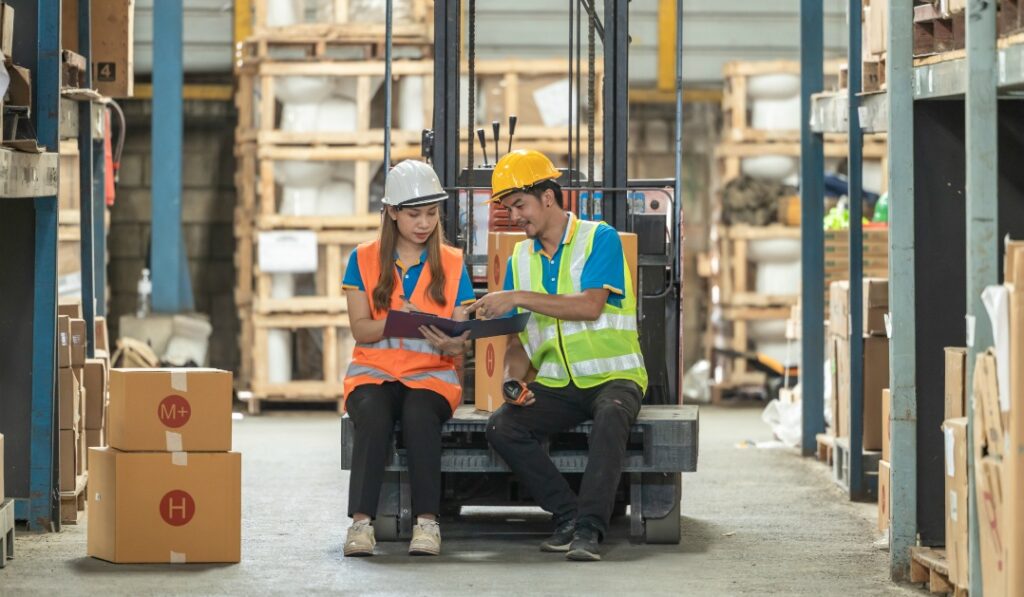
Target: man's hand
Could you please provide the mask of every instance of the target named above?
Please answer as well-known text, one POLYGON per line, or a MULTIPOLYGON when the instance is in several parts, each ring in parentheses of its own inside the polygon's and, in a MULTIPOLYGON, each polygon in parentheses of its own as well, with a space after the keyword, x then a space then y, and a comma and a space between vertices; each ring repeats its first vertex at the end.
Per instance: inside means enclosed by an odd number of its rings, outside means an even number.
POLYGON ((471 314, 475 313, 479 319, 488 319, 499 318, 519 306, 517 302, 518 295, 518 291, 512 290, 507 291, 498 291, 489 293, 466 308, 467 314, 471 314))
POLYGON ((465 343, 468 341, 470 332, 466 331, 461 336, 455 337, 449 336, 435 326, 432 325, 428 326, 420 326, 419 330, 428 342, 444 354, 450 356, 463 354, 465 347, 465 343))
POLYGON ((513 406, 522 407, 530 406, 536 402, 536 399, 534 393, 526 387, 520 380, 514 379, 506 379, 505 384, 510 381, 514 381, 524 386, 525 392, 520 400, 509 398, 503 390, 502 394, 505 402, 513 406))

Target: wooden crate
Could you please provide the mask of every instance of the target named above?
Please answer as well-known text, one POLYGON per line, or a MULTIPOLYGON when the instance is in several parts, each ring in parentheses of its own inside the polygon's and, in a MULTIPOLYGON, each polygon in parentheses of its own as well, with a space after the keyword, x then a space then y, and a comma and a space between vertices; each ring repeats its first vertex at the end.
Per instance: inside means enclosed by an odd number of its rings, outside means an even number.
POLYGON ((933 4, 922 4, 914 7, 913 37, 913 56, 925 56, 963 49, 965 45, 965 11, 944 16, 933 4))
POLYGON ((302 402, 339 400, 343 392, 342 380, 351 354, 349 350, 339 350, 339 340, 348 328, 348 319, 346 314, 307 313, 303 314, 281 314, 267 315, 253 314, 250 319, 252 323, 253 341, 250 390, 253 398, 250 402, 250 410, 258 413, 260 401, 295 401, 302 402), (271 383, 268 378, 268 331, 281 329, 294 331, 303 330, 317 330, 322 334, 321 373, 318 379, 296 380, 283 383, 271 383))
MULTIPOLYGON (((735 142, 799 141, 800 130, 772 130, 756 129, 752 127, 750 100, 748 96, 748 82, 751 77, 763 75, 781 74, 800 75, 800 64, 796 61, 777 60, 773 61, 737 61, 726 63, 723 68, 724 88, 722 103, 723 123, 722 140, 735 142)), ((834 88, 838 83, 841 60, 831 60, 824 63, 825 88, 834 88)))
POLYGON ((948 595, 952 597, 965 597, 968 593, 967 588, 954 586, 949 580, 948 567, 946 556, 946 550, 923 547, 911 547, 911 573, 910 582, 916 584, 923 584, 930 593, 948 595))
MULTIPOLYGON (((342 287, 342 282, 350 253, 358 244, 375 239, 378 235, 376 228, 362 231, 349 230, 317 231, 317 240, 319 247, 318 271, 304 276, 312 294, 282 299, 274 299, 271 292, 272 276, 260 271, 258 264, 252 265, 248 268, 255 275, 254 282, 253 312, 262 315, 278 313, 343 313, 347 311, 347 302, 342 287)), ((254 244, 258 244, 258 234, 252 239, 254 244)))
POLYGON ((999 37, 1014 35, 1024 29, 1024 6, 1022 6, 1022 0, 998 0, 997 29, 999 37))
MULTIPOLYGON (((311 144, 373 146, 382 144, 385 130, 379 125, 373 128, 370 122, 384 122, 383 91, 375 88, 386 72, 383 60, 328 60, 313 62, 263 61, 243 62, 238 70, 238 91, 235 97, 240 119, 236 139, 240 143, 256 141, 262 144, 297 145, 311 144), (280 130, 280 106, 275 89, 281 77, 325 77, 335 81, 348 81, 355 90, 356 130, 348 132, 296 132, 280 130)), ((497 120, 502 124, 501 154, 507 149, 507 116, 517 114, 516 148, 536 141, 567 140, 569 132, 566 126, 547 126, 532 97, 539 87, 566 79, 569 71, 569 61, 558 59, 538 60, 477 60, 475 67, 479 96, 483 97, 476 121, 486 123, 497 120)), ((422 94, 417 103, 422 105, 425 127, 432 121, 434 61, 429 60, 395 60, 392 66, 392 75, 397 82, 412 76, 423 78, 422 94)), ((398 104, 396 100, 391 143, 398 145, 419 145, 423 131, 398 129, 398 104)), ((595 141, 601 139, 601 97, 598 93, 594 110, 595 141)), ((489 154, 493 157, 490 126, 477 124, 487 130, 489 154)), ((581 126, 581 149, 586 147, 586 126, 581 126)), ((596 72, 598 90, 603 83, 602 71, 599 65, 596 72)), ((396 99, 401 93, 401 85, 395 84, 396 99)), ((459 138, 465 139, 467 131, 463 130, 459 138)))
POLYGON ((753 265, 748 259, 748 246, 751 241, 764 240, 800 240, 800 228, 777 225, 762 227, 739 225, 718 228, 718 238, 717 273, 715 268, 716 262, 712 259, 712 274, 716 273, 719 284, 719 303, 733 307, 758 307, 791 306, 797 303, 799 294, 783 295, 770 295, 758 294, 753 288, 753 265))
MULTIPOLYGON (((350 19, 350 0, 332 0, 328 2, 305 2, 302 6, 303 10, 296 24, 284 26, 272 26, 272 19, 268 4, 272 0, 255 0, 251 3, 254 37, 310 37, 345 40, 365 40, 382 43, 385 35, 385 25, 382 17, 380 22, 360 22, 350 19), (315 22, 307 21, 307 13, 315 22)), ((396 12, 393 28, 394 42, 398 44, 407 43, 431 43, 433 36, 433 0, 409 0, 407 13, 396 12)))

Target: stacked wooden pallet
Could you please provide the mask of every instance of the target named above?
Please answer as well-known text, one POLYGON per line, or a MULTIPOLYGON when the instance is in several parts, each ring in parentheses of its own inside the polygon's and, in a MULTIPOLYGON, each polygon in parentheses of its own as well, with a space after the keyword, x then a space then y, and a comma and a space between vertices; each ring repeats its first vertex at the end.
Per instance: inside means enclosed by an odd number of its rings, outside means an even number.
MULTIPOLYGON (((784 185, 796 183, 800 153, 798 63, 787 61, 733 62, 724 67, 723 122, 722 141, 715 149, 717 191, 710 235, 712 248, 705 261, 704 274, 710 278, 712 312, 707 337, 709 357, 718 365, 716 375, 721 388, 738 391, 745 387, 763 385, 764 374, 751 374, 744 359, 715 359, 714 346, 741 352, 755 350, 750 331, 753 326, 761 329, 787 319, 799 296, 799 281, 785 292, 760 293, 756 285, 756 266, 750 249, 754 244, 798 244, 800 237, 800 208, 795 184, 789 188, 784 185), (762 181, 782 189, 777 199, 758 203, 756 217, 735 213, 735 206, 728 196, 737 184, 746 184, 758 184, 762 181), (763 90, 773 85, 784 87, 789 83, 793 96, 779 97, 763 90), (764 178, 766 169, 777 172, 779 178, 764 178), (769 110, 754 104, 766 96, 769 110)), ((824 146, 827 168, 834 169, 848 156, 846 136, 826 135, 824 146)), ((870 136, 865 139, 864 160, 885 171, 885 139, 870 136)), ((837 259, 845 256, 845 251, 834 247, 836 234, 829 234, 833 257, 827 270, 847 267, 837 259)), ((839 84, 840 63, 831 62, 826 65, 826 86, 839 84)), ((791 361, 798 360, 799 352, 794 346, 791 361)))

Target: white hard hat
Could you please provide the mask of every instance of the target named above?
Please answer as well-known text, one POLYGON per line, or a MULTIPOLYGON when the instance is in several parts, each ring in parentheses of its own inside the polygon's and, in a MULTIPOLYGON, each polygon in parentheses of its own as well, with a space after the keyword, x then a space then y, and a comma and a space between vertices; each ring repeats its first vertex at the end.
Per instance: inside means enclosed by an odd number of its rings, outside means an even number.
POLYGON ((434 170, 424 162, 412 160, 405 160, 398 164, 388 172, 385 183, 385 192, 382 201, 385 205, 397 207, 414 207, 438 202, 447 199, 448 195, 443 188, 434 170))

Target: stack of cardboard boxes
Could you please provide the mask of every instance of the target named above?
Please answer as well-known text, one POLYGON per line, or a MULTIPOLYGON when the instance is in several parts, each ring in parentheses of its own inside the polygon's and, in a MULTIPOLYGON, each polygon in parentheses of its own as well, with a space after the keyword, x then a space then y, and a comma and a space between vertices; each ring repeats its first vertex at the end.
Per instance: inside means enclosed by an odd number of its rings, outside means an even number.
POLYGON ((210 369, 111 369, 107 417, 108 448, 91 448, 90 457, 88 555, 117 563, 169 563, 238 562, 240 558, 241 492, 241 454, 231 451, 232 399, 232 375, 228 372, 210 369))
POLYGON ((85 410, 89 397, 84 386, 87 342, 86 325, 82 315, 80 302, 62 301, 58 307, 58 409, 59 435, 59 488, 61 495, 61 517, 63 522, 75 524, 82 509, 79 498, 86 484, 85 410))
POLYGON ((832 366, 832 417, 830 432, 837 437, 848 437, 850 432, 851 411, 850 362, 850 343, 855 339, 863 343, 863 379, 862 386, 863 424, 862 447, 869 452, 883 450, 882 406, 883 390, 888 387, 889 373, 888 337, 886 333, 885 316, 888 311, 888 280, 876 278, 866 278, 863 282, 863 305, 858 305, 863 311, 863 328, 858 330, 850 330, 850 314, 849 285, 848 281, 835 281, 830 287, 830 298, 829 347, 832 366))

